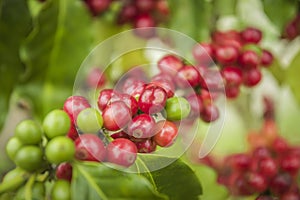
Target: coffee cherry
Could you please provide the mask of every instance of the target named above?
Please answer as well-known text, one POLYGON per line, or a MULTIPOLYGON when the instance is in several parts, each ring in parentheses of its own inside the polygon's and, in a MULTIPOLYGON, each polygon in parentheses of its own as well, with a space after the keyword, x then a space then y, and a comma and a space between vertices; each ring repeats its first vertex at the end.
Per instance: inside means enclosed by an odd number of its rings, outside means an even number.
POLYGON ((79 114, 76 121, 77 123, 78 128, 83 132, 88 133, 95 133, 99 131, 102 128, 103 124, 103 119, 100 113, 96 109, 92 108, 87 108, 83 110, 79 113, 79 114))
POLYGON ((135 141, 134 142, 136 146, 139 153, 150 153, 155 151, 156 149, 156 143, 150 138, 151 139, 146 139, 135 141))
POLYGON ((151 15, 150 15, 146 13, 142 13, 144 14, 139 14, 139 15, 135 17, 134 24, 135 31, 134 29, 135 34, 143 38, 150 38, 154 36, 155 34, 155 29, 144 29, 147 28, 155 27, 155 22, 151 15))
POLYGON ((75 141, 75 155, 76 159, 86 161, 93 161, 100 162, 104 161, 106 154, 106 152, 104 144, 100 138, 97 135, 93 134, 81 134, 75 141))
POLYGON ((288 191, 291 185, 292 181, 292 179, 290 175, 286 173, 282 174, 279 174, 274 177, 271 181, 270 184, 270 188, 271 192, 275 194, 276 195, 280 195, 288 191))
POLYGON ((296 175, 298 172, 300 168, 300 161, 299 157, 291 155, 288 155, 284 156, 281 160, 280 165, 281 163, 281 169, 291 174, 292 175, 296 175))
POLYGON ((63 109, 69 116, 71 120, 71 122, 75 123, 78 115, 83 109, 91 107, 87 99, 81 96, 69 96, 64 103, 64 105, 63 109))
POLYGON ((289 148, 289 146, 286 140, 282 138, 278 137, 272 142, 271 146, 274 151, 275 152, 280 155, 285 155, 285 152, 286 154, 289 148))
POLYGON ((260 173, 265 175, 265 176, 270 178, 274 176, 278 173, 278 169, 277 164, 274 159, 270 158, 272 157, 266 157, 268 158, 263 158, 259 163, 258 173, 259 171, 260 173))
POLYGON ((248 179, 248 183, 251 188, 256 192, 259 192, 260 193, 266 190, 268 186, 268 183, 265 177, 261 174, 253 172, 251 172, 247 174, 248 179))
POLYGON ((177 126, 173 123, 169 121, 160 121, 162 122, 158 122, 156 126, 157 126, 160 128, 156 134, 154 135, 153 139, 155 143, 162 147, 167 147, 171 146, 174 142, 178 134, 178 130, 177 126))
POLYGON ((243 171, 249 169, 251 162, 251 157, 249 155, 240 153, 241 154, 235 154, 229 157, 228 160, 234 169, 243 171))
POLYGON ((155 1, 151 0, 139 0, 135 2, 135 4, 138 10, 142 12, 148 12, 154 9, 155 5, 155 1))
POLYGON ((106 81, 106 78, 101 69, 97 68, 92 68, 89 72, 86 79, 86 83, 88 87, 96 89, 99 88, 103 87, 106 81))
POLYGON ((69 181, 64 180, 60 179, 56 181, 55 182, 52 188, 51 193, 51 199, 54 200, 71 200, 71 191, 70 186, 71 188, 69 181))
POLYGON ((252 27, 249 27, 245 29, 241 32, 241 37, 244 43, 254 43, 256 44, 260 42, 262 38, 262 33, 261 31, 257 29, 252 27))
POLYGON ((194 93, 192 94, 190 94, 187 98, 188 101, 191 107, 191 112, 190 110, 189 118, 192 118, 199 117, 201 112, 203 111, 203 107, 204 107, 202 98, 201 97, 201 96, 194 93))
POLYGON ((75 123, 71 123, 70 128, 67 134, 67 138, 68 137, 73 140, 75 141, 79 135, 79 133, 78 133, 76 128, 74 124, 75 123))
MULTIPOLYGON (((44 199, 45 197, 46 189, 44 183, 40 182, 33 182, 35 183, 31 186, 30 191, 31 195, 31 199, 44 199)), ((25 186, 21 187, 17 190, 16 194, 14 194, 14 200, 23 200, 26 194, 25 187, 23 187, 25 186)))
POLYGON ((59 164, 56 169, 56 175, 57 179, 61 179, 66 180, 70 182, 71 182, 72 176, 72 165, 70 163, 66 162, 59 164))
POLYGON ((208 43, 202 43, 195 45, 192 51, 194 58, 200 65, 208 66, 213 63, 213 58, 214 50, 213 45, 212 45, 208 43))
POLYGON ((6 145, 6 152, 10 159, 13 160, 15 159, 15 156, 18 151, 23 145, 23 144, 17 137, 13 137, 9 139, 6 145))
POLYGON ((247 50, 243 52, 239 55, 239 56, 238 60, 240 65, 241 65, 242 68, 247 69, 256 68, 260 63, 260 59, 257 53, 251 50, 247 50))
POLYGON ((108 144, 107 149, 107 161, 112 163, 126 167, 128 167, 132 165, 135 161, 137 156, 137 148, 135 144, 131 141, 127 139, 121 138, 119 138, 112 141, 112 142, 108 144))
POLYGON ((203 72, 203 73, 200 80, 200 86, 205 89, 208 90, 209 90, 210 94, 213 91, 222 91, 224 87, 224 82, 222 77, 218 70, 214 70, 208 69, 204 71, 203 72))
POLYGON ((117 101, 121 101, 125 103, 130 109, 130 111, 132 115, 132 116, 136 114, 138 111, 138 103, 134 97, 127 94, 119 94, 117 95, 113 95, 111 99, 110 98, 110 103, 117 101))
POLYGON ((227 65, 232 64, 236 62, 238 58, 238 51, 235 47, 231 46, 220 46, 215 48, 215 57, 216 61, 222 64, 223 65, 227 65))
POLYGON ((50 112, 49 112, 44 119, 43 124, 43 129, 47 138, 51 139, 57 136, 65 136, 68 132, 69 131, 71 122, 69 117, 66 112, 65 112, 62 110, 54 110, 50 112))
POLYGON ((116 131, 121 129, 125 127, 131 121, 131 117, 132 115, 128 106, 122 101, 117 101, 113 102, 105 108, 102 114, 103 120, 103 127, 110 131, 116 131))
POLYGON ((240 87, 238 86, 226 86, 225 89, 225 93, 227 98, 232 98, 232 99, 237 97, 239 95, 240 91, 240 87))
POLYGON ((179 69, 183 67, 183 63, 181 59, 173 55, 167 55, 163 57, 158 61, 158 67, 162 73, 168 74, 172 76, 176 75, 176 74, 179 70, 179 69))
POLYGON ((282 195, 280 199, 283 200, 299 200, 300 199, 300 195, 298 191, 298 193, 296 192, 289 192, 285 193, 284 195, 282 195))
POLYGON ((57 136, 49 141, 47 145, 46 144, 45 153, 46 157, 49 162, 55 164, 59 164, 63 162, 71 161, 74 157, 75 151, 75 147, 73 142, 70 138, 62 136, 57 136))
MULTIPOLYGON (((164 89, 167 95, 167 98, 173 97, 174 95, 175 90, 175 86, 172 80, 171 81, 167 78, 165 77, 169 77, 165 75, 164 78, 157 76, 153 77, 150 84, 153 84, 158 86, 164 89)), ((163 76, 162 74, 161 76, 163 76)))
POLYGON ((144 81, 136 79, 137 78, 127 78, 124 83, 122 88, 122 92, 131 96, 135 97, 139 97, 140 95, 144 90, 146 85, 144 81))
POLYGON ((32 172, 38 169, 42 166, 43 160, 43 154, 42 150, 37 146, 29 145, 28 146, 24 146, 19 149, 16 154, 14 160, 17 166, 27 171, 32 172))
POLYGON ((19 140, 21 142, 26 145, 30 145, 30 144, 34 145, 40 143, 42 139, 42 131, 40 127, 37 123, 32 120, 24 120, 17 125, 15 131, 15 135, 19 140))
POLYGON ((221 70, 221 74, 225 82, 225 85, 228 86, 239 86, 241 85, 243 80, 242 77, 242 72, 238 67, 228 66, 226 67, 225 67, 221 70))
POLYGON ((98 107, 102 112, 108 104, 109 104, 111 99, 114 97, 119 95, 115 90, 111 89, 102 89, 100 93, 97 101, 98 107))
POLYGON ((218 119, 219 117, 219 111, 217 107, 212 103, 208 103, 210 104, 205 105, 202 112, 200 114, 201 119, 205 122, 212 122, 218 119))
POLYGON ((174 97, 167 99, 165 108, 166 114, 166 118, 171 121, 175 121, 180 120, 185 118, 189 115, 191 108, 191 107, 188 101, 183 97, 174 97))
POLYGON ((87 0, 86 2, 90 9, 93 14, 94 15, 98 15, 102 13, 103 12, 108 9, 111 3, 111 0, 87 0))
POLYGON ((251 69, 243 71, 243 84, 248 87, 252 87, 258 84, 260 81, 262 77, 262 75, 259 69, 258 68, 255 68, 251 69))
POLYGON ((153 127, 155 126, 155 122, 153 118, 150 115, 146 114, 142 114, 133 118, 133 119, 128 125, 127 130, 127 134, 136 138, 148 138, 153 136, 153 127))
POLYGON ((200 74, 197 69, 193 66, 189 65, 186 65, 179 69, 175 79, 177 86, 181 88, 195 87, 196 86, 199 84, 201 77, 200 79, 200 74))
POLYGON ((127 4, 123 6, 120 11, 118 15, 117 22, 119 24, 125 24, 125 23, 133 21, 136 16, 138 12, 136 6, 132 4, 127 4))
POLYGON ((272 53, 269 51, 264 49, 263 48, 262 53, 260 64, 264 67, 267 67, 271 65, 273 61, 274 58, 273 57, 272 53))
POLYGON ((167 95, 164 89, 156 85, 152 84, 149 84, 144 90, 139 98, 138 102, 138 106, 141 111, 148 114, 151 114, 159 112, 163 109, 166 103, 167 95))

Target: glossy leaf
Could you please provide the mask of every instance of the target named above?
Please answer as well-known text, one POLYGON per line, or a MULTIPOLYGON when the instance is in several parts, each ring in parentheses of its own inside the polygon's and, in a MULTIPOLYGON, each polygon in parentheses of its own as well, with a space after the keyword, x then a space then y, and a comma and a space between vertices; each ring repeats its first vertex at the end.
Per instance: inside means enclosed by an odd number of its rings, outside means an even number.
POLYGON ((0 92, 0 111, 1 109, 0 118, 0 129, 1 129, 7 113, 9 105, 9 99, 14 87, 18 82, 20 74, 24 72, 24 66, 21 61, 19 55, 19 49, 22 42, 26 38, 30 31, 32 26, 30 13, 27 4, 27 0, 2 0, 0 3, 0 92))
POLYGON ((147 171, 142 174, 146 177, 154 184, 159 192, 168 195, 169 198, 173 200, 190 199, 188 200, 198 199, 202 192, 202 188, 198 178, 193 170, 185 163, 179 159, 173 158, 164 157, 157 155, 151 155, 144 154, 139 156, 139 158, 137 161, 137 167, 144 169, 140 171, 147 171))
POLYGON ((34 29, 26 41, 22 49, 22 58, 28 68, 27 72, 24 77, 26 85, 20 88, 23 94, 29 96, 33 101, 37 111, 41 114, 45 114, 50 110, 56 108, 61 107, 63 102, 68 96, 72 94, 72 89, 76 73, 85 57, 86 57, 91 49, 92 40, 91 25, 92 21, 88 11, 81 1, 69 0, 60 1, 58 0, 49 0, 44 5, 39 12, 34 22, 34 29))
POLYGON ((267 15, 270 19, 279 29, 279 30, 283 30, 284 27, 289 20, 291 20, 297 11, 297 6, 299 2, 300 1, 294 0, 263 0, 262 3, 263 1, 264 10, 267 15))
POLYGON ((159 194, 151 184, 146 178, 138 174, 122 172, 102 164, 89 162, 83 163, 76 163, 73 168, 73 175, 71 187, 72 191, 72 199, 77 200, 83 200, 81 199, 89 200, 100 199, 104 200, 109 199, 109 200, 114 199, 147 199, 151 200, 160 199, 167 199, 166 196, 159 194))

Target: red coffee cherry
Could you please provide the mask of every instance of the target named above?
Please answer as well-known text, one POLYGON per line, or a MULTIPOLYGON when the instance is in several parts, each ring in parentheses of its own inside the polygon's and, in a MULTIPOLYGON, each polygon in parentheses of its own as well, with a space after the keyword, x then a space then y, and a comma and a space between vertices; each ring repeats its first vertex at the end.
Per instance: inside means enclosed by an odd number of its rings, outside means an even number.
POLYGON ((128 167, 132 165, 135 161, 137 156, 137 148, 135 144, 131 141, 127 139, 121 138, 117 138, 107 145, 107 161, 112 163, 126 167, 128 167))

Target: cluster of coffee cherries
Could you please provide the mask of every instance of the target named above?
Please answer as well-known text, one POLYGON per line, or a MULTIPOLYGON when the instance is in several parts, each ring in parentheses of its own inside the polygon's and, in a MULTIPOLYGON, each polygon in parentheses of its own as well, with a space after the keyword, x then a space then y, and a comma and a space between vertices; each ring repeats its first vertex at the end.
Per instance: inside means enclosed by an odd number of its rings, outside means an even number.
MULTIPOLYGON (((119 4, 120 9, 116 12, 116 23, 120 25, 129 24, 133 26, 133 28, 142 28, 155 27, 160 23, 166 21, 169 14, 169 8, 167 0, 129 0, 123 1, 115 1, 116 4, 119 4)), ((111 5, 113 1, 111 0, 84 0, 86 4, 94 16, 99 15, 108 10, 111 5)), ((141 30, 136 30, 137 35, 145 38, 149 38, 154 36, 155 34, 154 30, 149 31, 141 30)))
MULTIPOLYGON (((222 32, 220 31, 215 31, 212 35, 212 42, 208 43, 201 43, 195 46, 193 50, 193 55, 199 66, 203 72, 203 76, 212 76, 213 72, 210 70, 205 70, 210 66, 216 63, 220 70, 225 86, 225 93, 228 98, 236 98, 240 92, 240 86, 243 85, 247 87, 252 87, 258 84, 262 78, 261 67, 269 67, 273 61, 273 56, 271 52, 265 49, 261 48, 260 43, 262 36, 262 32, 258 29, 252 27, 248 27, 241 31, 231 30, 222 32)), ((220 84, 217 83, 223 80, 215 79, 212 83, 210 88, 217 90, 220 84)))
POLYGON ((289 40, 293 40, 295 38, 300 35, 300 13, 298 13, 286 26, 284 29, 282 36, 284 38, 285 38, 289 40))
POLYGON ((237 196, 244 196, 257 195, 256 200, 272 200, 276 199, 285 200, 296 200, 300 199, 300 188, 297 181, 300 169, 300 146, 292 146, 283 138, 278 135, 276 124, 273 120, 266 120, 261 130, 257 132, 250 132, 247 138, 251 148, 250 152, 233 154, 226 157, 221 161, 217 161, 212 158, 206 158, 204 162, 215 169, 218 174, 218 182, 226 186, 232 195, 237 196))

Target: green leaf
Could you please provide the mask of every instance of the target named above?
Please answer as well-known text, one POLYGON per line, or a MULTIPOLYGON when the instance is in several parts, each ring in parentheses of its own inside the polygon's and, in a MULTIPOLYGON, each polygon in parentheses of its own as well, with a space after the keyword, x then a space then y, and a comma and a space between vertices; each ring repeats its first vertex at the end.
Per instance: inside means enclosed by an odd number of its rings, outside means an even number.
POLYGON ((297 13, 297 9, 299 1, 295 0, 263 0, 262 3, 263 1, 264 10, 267 15, 272 22, 280 29, 278 30, 283 30, 283 29, 287 22, 291 20, 295 15, 297 13))
POLYGON ((28 69, 24 76, 24 81, 25 85, 21 86, 20 91, 26 91, 22 93, 29 96, 33 101, 36 107, 36 111, 40 111, 42 115, 48 112, 52 109, 62 106, 63 102, 68 96, 72 94, 73 85, 76 73, 84 59, 88 54, 91 49, 92 39, 92 34, 91 30, 92 20, 88 11, 82 1, 70 0, 49 0, 44 5, 39 12, 34 22, 34 28, 30 35, 27 39, 22 49, 22 58, 28 69))
POLYGON ((14 87, 18 82, 19 75, 24 72, 24 67, 20 59, 19 54, 19 50, 20 46, 23 41, 27 36, 31 29, 31 18, 27 4, 27 0, 2 0, 0 3, 0 92, 0 111, 1 109, 0 118, 0 129, 1 129, 7 113, 9 105, 9 99, 14 87))
POLYGON ((175 200, 187 199, 191 200, 195 199, 199 199, 199 197, 202 193, 202 188, 199 180, 192 169, 185 163, 179 159, 173 158, 164 157, 157 155, 148 155, 144 154, 139 156, 137 163, 137 167, 142 171, 147 171, 142 174, 146 177, 153 183, 159 192, 168 195, 170 199, 175 200))
POLYGON ((290 87, 293 92, 296 99, 299 105, 300 105, 300 92, 299 88, 300 84, 299 74, 300 70, 300 52, 298 52, 298 53, 294 58, 292 62, 290 64, 286 71, 286 73, 285 80, 287 84, 289 84, 290 87))
POLYGON ((282 67, 280 63, 277 59, 274 59, 273 63, 272 64, 269 68, 269 70, 273 75, 275 77, 279 84, 282 84, 284 82, 285 76, 285 71, 282 67))
POLYGON ((109 199, 147 199, 151 200, 160 199, 167 199, 165 196, 161 195, 156 191, 148 180, 144 177, 138 174, 122 172, 102 164, 89 162, 84 162, 82 163, 76 163, 73 167, 73 175, 71 187, 72 191, 72 199, 77 200, 83 200, 81 199, 89 200, 100 199, 104 200, 109 199))

